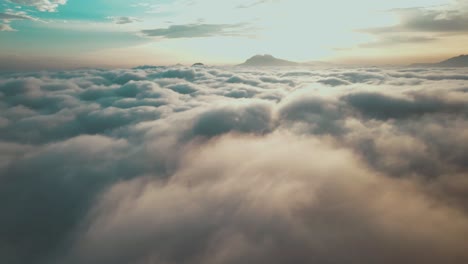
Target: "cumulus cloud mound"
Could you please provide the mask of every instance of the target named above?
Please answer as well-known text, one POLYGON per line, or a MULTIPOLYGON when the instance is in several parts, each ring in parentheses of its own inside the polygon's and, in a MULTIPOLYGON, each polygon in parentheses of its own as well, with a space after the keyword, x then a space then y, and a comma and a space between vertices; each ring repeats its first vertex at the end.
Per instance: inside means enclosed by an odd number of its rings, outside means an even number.
POLYGON ((160 67, 147 67, 125 70, 87 69, 63 72, 11 73, 0 75, 0 257, 0 263, 77 264, 226 263, 468 263, 468 208, 468 94, 467 71, 462 69, 371 68, 316 70, 300 69, 272 69, 160 67))

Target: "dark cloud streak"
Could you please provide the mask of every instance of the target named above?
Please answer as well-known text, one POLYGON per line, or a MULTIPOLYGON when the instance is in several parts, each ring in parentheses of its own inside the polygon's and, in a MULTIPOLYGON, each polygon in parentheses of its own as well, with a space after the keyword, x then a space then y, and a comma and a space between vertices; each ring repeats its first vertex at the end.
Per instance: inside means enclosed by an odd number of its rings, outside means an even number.
POLYGON ((377 47, 402 44, 411 43, 420 43, 432 41, 452 35, 462 35, 468 33, 468 8, 460 2, 444 9, 440 8, 438 9, 418 8, 396 9, 389 11, 396 15, 399 19, 399 23, 392 26, 380 27, 363 29, 358 31, 364 33, 374 35, 378 37, 377 41, 361 45, 361 47, 377 47))
POLYGON ((149 29, 143 30, 141 31, 144 35, 154 37, 161 37, 170 39, 173 38, 198 38, 202 37, 225 36, 236 36, 244 34, 241 29, 246 26, 243 24, 237 24, 233 25, 225 24, 188 24, 184 25, 172 25, 167 28, 149 29))

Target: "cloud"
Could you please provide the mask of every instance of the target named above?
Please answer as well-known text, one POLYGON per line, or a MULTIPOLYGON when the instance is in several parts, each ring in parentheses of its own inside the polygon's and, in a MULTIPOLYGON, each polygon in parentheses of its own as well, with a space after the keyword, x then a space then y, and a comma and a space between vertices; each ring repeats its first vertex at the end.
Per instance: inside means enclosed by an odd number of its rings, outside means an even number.
POLYGON ((331 77, 333 78, 328 78, 320 80, 318 81, 321 83, 332 86, 349 85, 350 83, 344 80, 342 80, 338 78, 335 78, 331 77))
POLYGON ((128 24, 141 21, 138 18, 125 16, 114 17, 116 16, 111 16, 107 18, 111 20, 116 24, 128 24))
POLYGON ((35 7, 37 10, 45 12, 55 12, 60 5, 65 5, 67 2, 67 0, 7 0, 11 2, 22 5, 31 6, 35 7))
POLYGON ((458 255, 464 260, 464 235, 468 230, 468 222, 455 210, 442 206, 411 184, 370 174, 349 152, 323 145, 312 139, 302 140, 290 135, 274 134, 263 138, 227 136, 214 141, 209 145, 189 151, 183 167, 167 181, 161 182, 143 178, 116 185, 105 194, 88 217, 89 222, 71 256, 71 263, 145 263, 152 261, 167 263, 235 263, 246 260, 262 263, 308 263, 315 261, 337 263, 361 263, 363 255, 369 261, 382 263, 424 261, 428 263, 438 263, 458 255), (439 222, 440 228, 433 228, 439 222), (306 152, 309 159, 303 158, 306 152), (413 239, 401 239, 409 236, 413 239))
POLYGON ((246 8, 250 8, 260 5, 270 2, 272 2, 272 0, 256 0, 258 1, 253 1, 249 3, 238 5, 237 8, 242 8, 240 9, 246 8))
POLYGON ((351 94, 344 97, 344 100, 364 114, 374 118, 387 119, 395 118, 398 119, 409 118, 409 117, 435 113, 451 112, 463 114, 468 113, 468 107, 464 104, 464 100, 457 102, 448 102, 433 95, 417 94, 419 93, 413 94, 414 98, 399 98, 385 95, 378 93, 363 93, 351 94))
POLYGON ((153 37, 174 38, 197 38, 202 37, 225 36, 233 36, 240 35, 243 33, 239 30, 244 26, 241 24, 232 25, 226 24, 188 24, 184 25, 172 25, 167 28, 151 29, 143 30, 141 31, 144 35, 153 37))
POLYGON ((468 234, 467 166, 468 138, 468 98, 465 69, 361 68, 336 68, 324 70, 215 68, 209 67, 146 67, 131 69, 89 69, 19 73, 3 73, 0 79, 0 197, 0 262, 15 264, 136 263, 362 263, 363 259, 373 263, 464 263, 468 261, 465 239, 468 234))
POLYGON ((386 81, 387 77, 386 75, 378 72, 372 72, 371 70, 361 71, 356 71, 350 70, 350 71, 338 73, 331 73, 322 77, 326 77, 318 82, 328 85, 335 86, 347 84, 352 83, 383 84, 386 81))
POLYGON ((32 18, 24 13, 0 13, 0 19, 3 20, 31 20, 32 18))
POLYGON ((372 28, 364 30, 362 31, 375 34, 384 33, 413 32, 447 33, 462 33, 468 30, 466 15, 468 13, 464 10, 456 11, 455 10, 445 11, 428 10, 419 8, 414 8, 410 9, 396 10, 394 11, 400 18, 400 24, 388 27, 372 28))
POLYGON ((439 39, 434 37, 416 36, 406 36, 399 34, 395 35, 387 34, 385 36, 381 36, 377 41, 368 43, 361 44, 360 47, 369 48, 381 47, 399 45, 409 44, 420 43, 425 43, 432 42, 437 40, 439 39))
POLYGON ((9 24, 0 24, 0 31, 16 31, 16 30, 12 28, 9 24))
POLYGON ((0 13, 0 20, 3 20, 3 24, 0 24, 0 31, 17 31, 10 26, 10 22, 13 20, 39 20, 28 15, 24 12, 18 12, 14 13, 12 12, 8 12, 6 13, 0 13))
POLYGON ((377 41, 364 44, 360 47, 377 47, 397 44, 418 43, 431 42, 450 35, 464 35, 468 30, 468 6, 464 5, 462 1, 455 1, 450 4, 442 7, 424 8, 420 7, 414 8, 395 9, 389 10, 399 18, 399 23, 391 26, 370 28, 359 30, 361 32, 371 34, 378 37, 377 41))
POLYGON ((272 112, 271 108, 268 104, 249 102, 249 104, 232 107, 234 106, 210 110, 200 115, 195 122, 191 131, 194 135, 212 137, 230 132, 253 133, 263 134, 271 131, 272 125, 272 112))
POLYGON ((467 24, 468 20, 467 15, 468 13, 466 9, 437 10, 420 9, 409 9, 396 11, 401 18, 402 22, 400 26, 395 30, 408 31, 448 32, 466 32, 468 28, 467 24))
POLYGON ((168 88, 178 93, 183 94, 191 94, 197 92, 198 90, 195 86, 189 83, 179 83, 172 85, 168 86, 168 88))

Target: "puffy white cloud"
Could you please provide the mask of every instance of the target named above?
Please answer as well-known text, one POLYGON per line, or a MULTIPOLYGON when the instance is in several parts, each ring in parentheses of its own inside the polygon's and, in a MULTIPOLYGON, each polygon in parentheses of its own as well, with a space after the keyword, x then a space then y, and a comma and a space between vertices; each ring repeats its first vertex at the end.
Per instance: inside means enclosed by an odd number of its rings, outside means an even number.
POLYGON ((70 258, 71 263, 146 263, 150 262, 173 263, 238 263, 246 260, 258 263, 309 263, 315 261, 337 263, 361 263, 363 258, 371 262, 386 263, 398 262, 407 263, 422 260, 428 263, 437 263, 449 260, 456 256, 466 261, 464 238, 468 231, 468 223, 464 215, 455 209, 441 204, 412 183, 384 177, 369 171, 346 150, 333 148, 312 138, 307 139, 280 133, 276 133, 265 137, 233 136, 221 137, 203 146, 191 148, 186 151, 183 165, 166 182, 142 178, 115 185, 105 194, 88 215, 89 225, 84 230, 70 258))
POLYGON ((65 5, 67 2, 67 0, 7 0, 9 1, 17 4, 29 6, 33 6, 34 7, 40 11, 53 12, 55 12, 60 5, 65 5))
POLYGON ((0 221, 0 263, 136 263, 360 263, 364 260, 374 263, 464 263, 468 261, 465 239, 468 234, 467 166, 468 138, 468 93, 465 69, 369 68, 316 70, 302 69, 274 69, 159 67, 147 66, 120 70, 86 69, 62 72, 3 73, 0 80, 0 207, 4 216, 0 221))

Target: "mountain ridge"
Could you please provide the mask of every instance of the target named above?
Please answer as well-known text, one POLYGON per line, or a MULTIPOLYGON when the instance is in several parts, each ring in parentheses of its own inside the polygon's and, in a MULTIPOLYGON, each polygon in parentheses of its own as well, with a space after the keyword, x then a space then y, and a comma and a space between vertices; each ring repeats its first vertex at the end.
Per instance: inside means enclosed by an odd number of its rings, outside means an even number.
POLYGON ((290 66, 296 66, 300 65, 299 63, 277 58, 273 56, 268 54, 263 54, 265 55, 255 55, 248 59, 243 63, 238 65, 239 66, 290 66))
POLYGON ((437 63, 418 63, 412 64, 409 66, 416 67, 468 67, 468 55, 462 54, 463 55, 456 56, 437 63))

